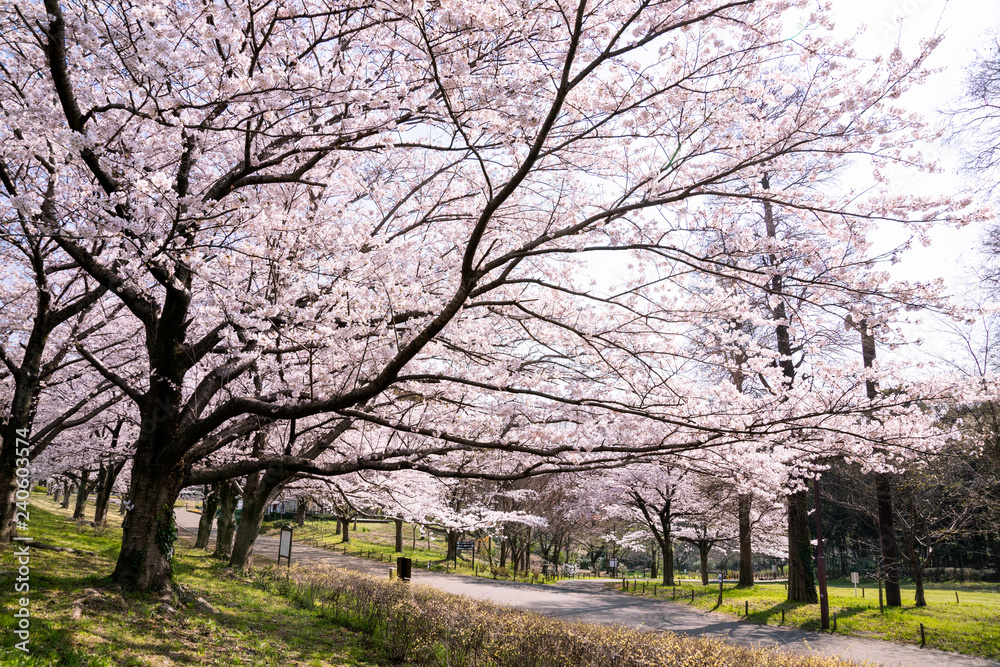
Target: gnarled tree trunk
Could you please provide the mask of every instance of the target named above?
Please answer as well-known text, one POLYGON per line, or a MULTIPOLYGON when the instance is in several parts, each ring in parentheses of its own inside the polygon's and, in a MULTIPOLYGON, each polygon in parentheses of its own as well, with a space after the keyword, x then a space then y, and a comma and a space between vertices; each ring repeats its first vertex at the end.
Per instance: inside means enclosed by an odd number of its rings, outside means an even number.
POLYGON ((217 525, 216 547, 212 555, 216 558, 228 560, 232 553, 236 524, 235 513, 239 496, 239 490, 235 480, 225 480, 220 486, 219 515, 217 525))
POLYGON ((81 470, 79 477, 77 495, 72 518, 76 520, 84 519, 86 502, 93 488, 93 485, 90 480, 90 470, 81 470))
POLYGON ((350 543, 350 537, 349 530, 350 526, 348 517, 344 516, 338 518, 342 528, 342 538, 341 543, 350 543))
POLYGON ((174 548, 177 534, 174 510, 174 504, 183 486, 185 471, 178 466, 166 464, 145 446, 141 438, 133 463, 126 515, 123 524, 122 546, 112 579, 127 590, 158 591, 170 586, 174 548))
POLYGON ((203 549, 207 549, 209 544, 211 533, 211 528, 214 522, 216 513, 218 509, 219 493, 219 484, 217 483, 210 486, 206 486, 202 506, 202 513, 199 520, 197 538, 196 536, 195 548, 203 549))
POLYGON ((394 519, 395 529, 395 552, 403 552, 403 521, 400 519, 394 519))
POLYGON ((106 526, 108 508, 115 483, 126 462, 123 458, 120 462, 112 462, 102 463, 101 468, 98 474, 98 484, 95 501, 95 508, 94 521, 97 526, 106 526))
POLYGON ((273 470, 269 470, 262 475, 254 474, 248 476, 244 490, 241 516, 229 562, 230 567, 244 571, 252 567, 254 543, 259 534, 266 510, 277 489, 294 475, 273 470))
POLYGON ((60 506, 63 509, 68 509, 70 500, 71 491, 75 488, 71 480, 68 479, 64 481, 63 488, 63 498, 60 506))

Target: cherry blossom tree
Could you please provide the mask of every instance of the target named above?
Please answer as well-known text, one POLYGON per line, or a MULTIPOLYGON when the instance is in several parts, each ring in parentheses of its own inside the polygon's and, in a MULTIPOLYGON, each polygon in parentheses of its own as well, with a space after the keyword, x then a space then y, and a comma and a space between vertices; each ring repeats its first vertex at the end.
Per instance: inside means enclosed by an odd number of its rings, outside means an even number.
MULTIPOLYGON (((702 0, 695 2, 569 4, 547 0, 520 5, 374 3, 335 8, 305 0, 195 7, 148 0, 142 4, 49 0, 0 9, 4 58, 0 158, 24 183, 3 197, 4 210, 55 242, 98 288, 117 299, 142 334, 130 374, 118 373, 115 351, 79 351, 139 412, 122 548, 113 578, 131 590, 169 585, 173 502, 182 487, 278 469, 322 476, 393 469, 453 470, 461 451, 498 452, 501 478, 611 463, 612 459, 778 437, 792 430, 857 434, 860 441, 919 437, 913 430, 867 427, 857 416, 883 406, 790 399, 793 385, 767 398, 704 395, 704 385, 677 374, 684 351, 669 330, 676 296, 642 274, 664 264, 699 272, 731 271, 712 254, 691 255, 687 218, 702 215, 706 201, 771 202, 817 226, 890 218, 923 228, 946 218, 945 202, 868 193, 819 194, 808 186, 810 175, 828 168, 819 158, 865 157, 876 170, 897 160, 919 165, 920 122, 891 109, 891 100, 920 77, 920 61, 896 56, 874 68, 825 55, 846 50, 823 36, 786 39, 783 13, 799 3, 702 0), (267 424, 324 415, 355 420, 412 437, 332 462, 254 452, 252 435, 267 424), (638 258, 629 290, 611 295, 584 280, 590 255, 613 250, 638 258), (217 465, 210 458, 228 447, 243 453, 217 465), (771 192, 760 185, 762 174, 789 187, 771 192)), ((778 349, 778 373, 757 369, 776 388, 788 354, 778 349)), ((768 267, 739 268, 737 280, 775 274, 768 267)))

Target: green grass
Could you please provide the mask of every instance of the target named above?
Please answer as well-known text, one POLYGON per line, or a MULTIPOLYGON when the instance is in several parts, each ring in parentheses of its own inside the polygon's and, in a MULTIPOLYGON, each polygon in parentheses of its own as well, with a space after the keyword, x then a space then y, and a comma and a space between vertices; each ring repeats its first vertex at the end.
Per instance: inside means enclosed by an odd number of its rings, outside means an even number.
MULTIPOLYGON (((903 607, 879 611, 878 586, 864 585, 864 598, 860 586, 857 598, 849 582, 833 581, 828 585, 830 614, 837 617, 837 633, 909 644, 920 644, 920 623, 924 625, 927 646, 935 648, 994 659, 1000 658, 1000 585, 979 583, 928 583, 924 589, 928 607, 914 607, 914 587, 904 583, 902 589, 903 607), (958 591, 959 604, 954 596, 958 591)), ((786 602, 786 592, 783 583, 760 583, 749 589, 739 589, 728 583, 724 589, 722 605, 718 609, 718 583, 703 586, 686 582, 676 588, 676 601, 671 587, 657 586, 655 597, 744 618, 748 606, 749 616, 745 619, 758 624, 783 625, 816 631, 820 630, 820 608, 818 604, 809 605, 786 602), (691 592, 696 595, 691 603, 691 592)), ((629 585, 628 595, 643 595, 641 580, 634 593, 629 585)), ((653 584, 647 581, 645 595, 653 596, 653 584)), ((621 583, 608 585, 621 589, 621 583)))
POLYGON ((31 548, 30 656, 12 650, 16 598, 11 551, 7 546, 1 554, 0 599, 5 609, 0 616, 4 645, 0 651, 1 664, 40 666, 183 665, 276 665, 315 666, 336 665, 356 667, 388 664, 363 635, 345 629, 281 596, 273 595, 229 577, 220 562, 180 544, 175 559, 175 582, 191 589, 219 609, 218 615, 174 602, 177 613, 169 614, 160 610, 161 602, 145 595, 123 595, 108 579, 121 542, 120 516, 109 513, 110 528, 96 531, 67 520, 72 511, 59 508, 42 494, 32 494, 28 535, 39 542, 95 552, 97 557, 31 548), (83 604, 82 618, 72 618, 73 601, 83 597, 86 588, 97 592, 83 604))
MULTIPOLYGON (((474 566, 469 552, 459 552, 457 565, 452 561, 446 560, 447 548, 445 532, 433 531, 429 549, 427 538, 421 539, 413 540, 413 528, 411 524, 404 524, 404 549, 401 553, 395 550, 395 523, 357 523, 358 530, 350 529, 350 544, 343 544, 341 535, 335 535, 336 521, 308 520, 301 527, 288 520, 263 522, 261 534, 272 534, 283 525, 291 523, 294 527, 294 541, 343 553, 345 545, 348 554, 391 563, 398 555, 412 558, 414 568, 467 575, 492 576, 485 555, 477 553, 474 566)), ((540 575, 522 575, 517 580, 542 583, 540 575)), ((501 570, 498 578, 511 579, 514 573, 507 570, 501 570)))

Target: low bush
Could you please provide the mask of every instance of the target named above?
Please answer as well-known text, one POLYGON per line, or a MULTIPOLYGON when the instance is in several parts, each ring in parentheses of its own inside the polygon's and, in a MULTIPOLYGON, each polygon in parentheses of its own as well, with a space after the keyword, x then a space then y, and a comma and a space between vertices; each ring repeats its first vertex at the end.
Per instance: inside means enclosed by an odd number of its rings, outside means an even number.
POLYGON ((285 571, 269 568, 254 572, 253 583, 291 598, 301 605, 333 618, 338 624, 368 633, 392 661, 407 661, 419 665, 462 665, 468 667, 569 667, 578 665, 592 667, 648 667, 655 666, 700 667, 838 667, 849 664, 839 659, 786 653, 771 649, 733 645, 720 640, 691 638, 669 633, 649 632, 621 627, 566 622, 540 615, 445 593, 429 588, 333 568, 285 571))

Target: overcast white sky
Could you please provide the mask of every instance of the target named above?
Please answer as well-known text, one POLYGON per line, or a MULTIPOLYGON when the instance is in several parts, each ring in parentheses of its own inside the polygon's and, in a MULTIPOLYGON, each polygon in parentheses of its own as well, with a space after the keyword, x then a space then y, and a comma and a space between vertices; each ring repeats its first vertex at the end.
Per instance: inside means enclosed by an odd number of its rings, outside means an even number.
MULTIPOLYGON (((919 40, 941 33, 945 38, 933 55, 928 65, 944 70, 902 100, 906 105, 925 114, 934 123, 945 122, 938 111, 957 105, 968 66, 989 41, 991 33, 1000 28, 1000 0, 833 0, 833 11, 837 21, 837 32, 846 36, 865 28, 855 45, 860 56, 867 57, 890 53, 898 44, 906 55, 915 55, 919 40)), ((981 230, 970 226, 960 230, 942 229, 935 231, 933 245, 927 248, 915 248, 894 271, 901 279, 925 279, 940 276, 956 284, 956 291, 965 291, 957 285, 969 279, 967 269, 977 260, 974 256, 981 230)), ((942 163, 949 173, 931 180, 914 181, 912 185, 918 188, 946 188, 949 192, 966 188, 965 177, 958 173, 959 158, 953 147, 939 146, 942 163)))

